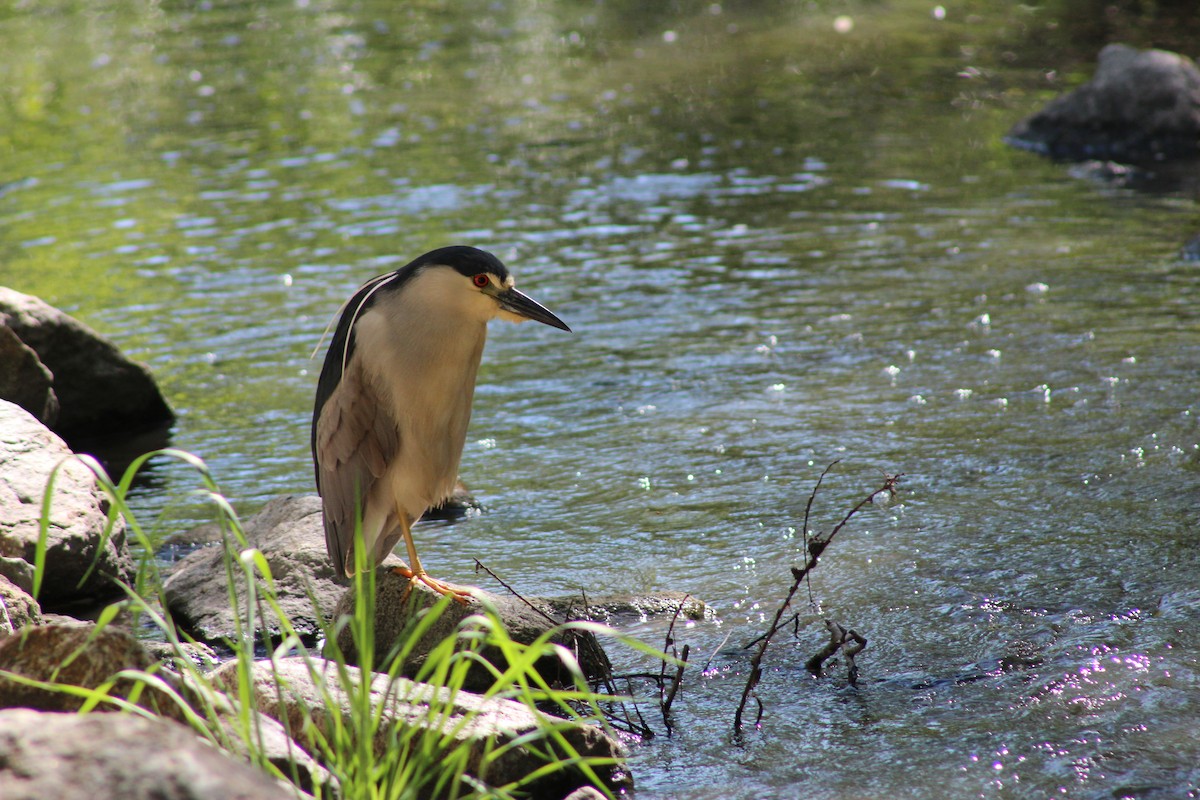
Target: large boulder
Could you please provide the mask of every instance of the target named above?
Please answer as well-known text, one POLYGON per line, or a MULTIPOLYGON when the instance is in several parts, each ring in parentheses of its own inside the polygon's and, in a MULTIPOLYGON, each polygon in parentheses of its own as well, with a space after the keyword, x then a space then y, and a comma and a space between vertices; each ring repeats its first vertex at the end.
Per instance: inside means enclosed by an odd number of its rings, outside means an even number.
POLYGON ((66 444, 25 410, 12 403, 0 399, 0 558, 19 558, 32 565, 35 561, 44 492, 52 473, 57 468, 46 543, 45 574, 38 600, 44 605, 58 605, 115 594, 120 591, 114 580, 130 581, 135 568, 125 543, 125 521, 117 516, 109 535, 104 537, 109 504, 92 471, 76 458, 66 444))
POLYGON ((1134 163, 1200 155, 1200 69, 1187 57, 1163 50, 1140 50, 1121 44, 1110 44, 1101 51, 1093 80, 1050 102, 1044 109, 1016 124, 1006 138, 1007 143, 1057 159, 1080 161, 1095 159, 1134 163))
POLYGON ((0 710, 0 796, 7 800, 127 800, 132 797, 165 800, 294 800, 297 794, 256 769, 201 741, 196 735, 178 723, 126 714, 83 714, 49 713, 26 709, 0 710))
MULTIPOLYGON (((262 552, 271 570, 279 603, 297 633, 314 642, 344 592, 346 584, 335 573, 326 553, 320 499, 315 496, 283 496, 272 499, 259 513, 242 524, 249 546, 262 552)), ((164 587, 167 604, 177 621, 198 638, 212 643, 237 636, 239 611, 243 626, 247 620, 245 580, 236 580, 239 601, 236 611, 230 604, 224 545, 218 544, 200 549, 183 558, 174 568, 164 587)), ((259 618, 256 608, 257 635, 278 638, 282 626, 274 613, 268 610, 265 618, 259 618)), ((397 565, 401 562, 393 557, 387 563, 397 565)))
MULTIPOLYGON (((116 433, 164 426, 173 420, 173 414, 146 366, 127 359, 112 342, 77 320, 36 298, 0 286, 0 325, 9 329, 20 342, 36 353, 38 359, 53 376, 53 392, 60 407, 54 430, 69 440, 110 436, 116 433)), ((0 395, 17 402, 39 405, 38 391, 30 401, 22 391, 21 400, 9 395, 0 395)), ((14 350, 11 340, 7 346, 9 352, 14 350)), ((0 336, 0 351, 6 346, 0 336)))
MULTIPOLYGON (((483 780, 494 787, 528 779, 550 759, 568 757, 553 737, 538 738, 537 733, 553 728, 580 757, 599 760, 594 765, 595 773, 611 791, 630 788, 632 781, 621 765, 625 753, 621 743, 596 726, 571 722, 502 698, 487 698, 463 692, 451 695, 449 690, 373 673, 368 689, 371 705, 382 718, 375 728, 375 752, 398 746, 441 748, 462 741, 471 747, 466 766, 468 773, 479 777, 482 765, 488 761, 483 780), (427 731, 433 738, 423 743, 420 736, 407 736, 406 731, 427 731)), ((338 722, 352 730, 349 710, 352 699, 343 682, 357 687, 365 674, 351 666, 341 670, 331 662, 287 658, 255 663, 251 685, 260 712, 275 718, 299 737, 301 746, 314 746, 307 738, 333 740, 338 722)), ((525 785, 525 789, 538 798, 563 798, 590 781, 577 764, 566 764, 525 785)), ((234 685, 238 679, 231 665, 213 676, 234 685)))
MULTIPOLYGON (((250 547, 260 550, 270 567, 281 609, 286 613, 295 631, 309 641, 317 640, 346 589, 346 580, 335 574, 326 551, 321 500, 317 495, 289 496, 275 497, 242 525, 250 547)), ((210 524, 188 533, 184 539, 191 542, 211 542, 214 546, 200 548, 178 562, 164 586, 168 606, 180 623, 198 638, 212 643, 236 636, 239 621, 229 599, 220 525, 210 524)), ((467 513, 475 502, 460 484, 454 497, 437 513, 446 518, 467 513)), ((278 638, 282 627, 272 611, 258 619, 258 637, 278 638)), ((243 624, 247 621, 245 581, 238 579, 238 606, 243 624)), ((400 566, 403 562, 392 554, 383 562, 386 567, 400 566)))

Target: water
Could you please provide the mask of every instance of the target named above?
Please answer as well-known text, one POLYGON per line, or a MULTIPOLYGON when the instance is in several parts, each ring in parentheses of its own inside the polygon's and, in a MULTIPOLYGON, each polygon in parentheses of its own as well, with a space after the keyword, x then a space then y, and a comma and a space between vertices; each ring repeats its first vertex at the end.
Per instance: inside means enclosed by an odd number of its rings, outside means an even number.
MULTIPOLYGON (((709 603, 716 617, 675 631, 694 654, 668 737, 652 703, 643 712, 661 735, 632 749, 638 797, 1185 797, 1200 792, 1197 541, 1199 277, 1174 253, 1195 228, 1194 202, 1183 193, 1144 194, 1087 180, 999 143, 1008 126, 1087 71, 1104 35, 1071 26, 1076 9, 948 5, 940 21, 924 3, 878 5, 473 3, 453 10, 377 2, 274 3, 256 8, 218 2, 177 7, 129 3, 12 7, 1 19, 0 281, 75 313, 151 366, 180 417, 171 444, 201 455, 242 512, 251 513, 275 494, 312 491, 307 429, 318 361, 309 358, 336 307, 364 280, 448 241, 488 247, 510 264, 522 288, 562 316, 577 332, 494 324, 462 471, 488 513, 418 531, 424 561, 442 578, 470 581, 475 557, 528 593, 685 590, 709 603), (753 640, 768 624, 803 553, 803 510, 819 474, 838 460, 815 503, 811 527, 826 531, 889 473, 904 472, 896 499, 856 515, 828 551, 810 586, 821 611, 867 636, 858 690, 848 687, 840 664, 817 681, 802 666, 827 638, 803 588, 799 631, 775 641, 764 662, 762 728, 731 730, 753 640), (833 33, 836 13, 851 17, 849 33, 833 33)), ((205 518, 186 470, 156 462, 137 501, 165 532, 205 518)), ((631 630, 657 645, 668 620, 647 620, 631 630)), ((1126 29, 1158 43, 1152 18, 1126 29)))

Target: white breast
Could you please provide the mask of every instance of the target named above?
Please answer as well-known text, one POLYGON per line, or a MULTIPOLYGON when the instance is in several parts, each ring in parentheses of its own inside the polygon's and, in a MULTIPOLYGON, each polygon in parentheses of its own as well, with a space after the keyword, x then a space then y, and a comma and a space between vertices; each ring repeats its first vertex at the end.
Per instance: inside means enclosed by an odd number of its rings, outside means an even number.
POLYGON ((414 521, 429 507, 449 497, 454 487, 470 418, 477 370, 485 343, 487 320, 496 315, 496 302, 469 286, 469 280, 451 269, 434 268, 417 274, 397 295, 380 296, 374 306, 360 317, 355 327, 356 349, 360 358, 366 356, 367 375, 396 422, 400 450, 368 499, 368 506, 400 508, 414 521))

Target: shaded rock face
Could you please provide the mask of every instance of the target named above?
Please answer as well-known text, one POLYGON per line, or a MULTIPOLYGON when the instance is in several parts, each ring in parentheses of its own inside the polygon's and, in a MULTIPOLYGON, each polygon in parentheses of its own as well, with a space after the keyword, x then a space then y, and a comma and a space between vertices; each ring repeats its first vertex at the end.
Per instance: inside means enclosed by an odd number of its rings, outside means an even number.
MULTIPOLYGON (((345 589, 344 581, 335 574, 326 552, 320 498, 313 496, 284 496, 273 499, 258 513, 243 524, 249 545, 260 550, 270 566, 281 606, 300 635, 314 640, 321 634, 323 621, 333 610, 345 589)), ((198 638, 211 642, 236 637, 237 616, 230 604, 222 545, 197 550, 179 562, 164 586, 168 606, 179 622, 198 638)), ((281 629, 278 619, 269 611, 262 624, 270 638, 279 637, 281 629)), ((238 576, 239 606, 244 621, 246 617, 244 581, 238 576)), ((401 564, 393 557, 387 564, 401 564)))
MULTIPOLYGON (((34 297, 0 286, 0 324, 33 353, 52 377, 52 391, 60 408, 53 429, 69 440, 92 437, 106 437, 118 432, 140 430, 167 424, 173 420, 173 414, 146 367, 123 356, 114 344, 82 323, 34 297)), ((34 383, 17 393, 21 396, 0 395, 19 403, 40 418, 44 418, 38 409, 51 401, 34 383)), ((5 345, 0 335, 0 348, 14 349, 11 340, 5 345)), ((25 373, 31 375, 36 371, 26 366, 25 373)))
POLYGON ((42 618, 40 607, 34 599, 21 587, 0 573, 0 636, 6 635, 27 626, 41 624, 42 618))
MULTIPOLYGON (((126 630, 113 627, 99 629, 89 623, 67 624, 60 623, 29 627, 0 640, 0 671, 44 682, 54 682, 91 689, 99 688, 124 669, 148 670, 154 662, 138 640, 126 630)), ((52 711, 76 711, 85 700, 74 694, 48 690, 0 675, 0 708, 24 707, 52 711)), ((159 712, 174 713, 174 708, 165 698, 161 704, 148 692, 142 696, 141 704, 159 712)), ((135 686, 135 681, 123 678, 117 680, 108 693, 116 697, 128 697, 135 686)))
POLYGON ((19 405, 48 427, 56 425, 59 413, 59 402, 53 388, 53 375, 38 358, 36 352, 22 342, 13 330, 6 326, 0 326, 0 397, 19 405))
POLYGON ((55 714, 23 709, 0 710, 0 796, 7 800, 127 800, 131 798, 155 798, 159 800, 294 800, 296 794, 276 783, 260 771, 234 759, 198 739, 193 733, 175 722, 123 714, 55 714))
POLYGON ((1110 44, 1101 51, 1094 79, 1048 104, 1043 110, 1017 123, 1005 139, 1010 144, 1061 160, 1080 161, 1094 159, 1136 163, 1200 155, 1200 73, 1191 59, 1163 50, 1139 51, 1123 44, 1110 44))
MULTIPOLYGON (((508 635, 515 642, 528 645, 558 627, 558 622, 546 613, 544 604, 535 599, 536 609, 516 598, 491 594, 475 588, 468 603, 451 602, 413 647, 402 668, 402 675, 416 677, 432 649, 439 643, 457 633, 468 618, 481 613, 486 605, 496 614, 508 635)), ((373 632, 375 653, 378 658, 400 649, 416 622, 442 597, 423 584, 414 584, 386 567, 377 568, 373 632)), ((555 630, 550 640, 572 652, 587 678, 601 678, 612 674, 609 660, 594 634, 587 631, 555 630)), ((570 674, 558 658, 546 655, 534 665, 539 675, 551 685, 573 685, 570 674)), ((336 644, 346 662, 365 668, 384 668, 380 664, 363 665, 349 625, 338 630, 336 644)), ((464 686, 468 691, 487 691, 494 681, 491 671, 480 665, 468 673, 464 686)), ((345 591, 335 610, 336 617, 353 616, 355 608, 356 592, 351 588, 345 591)), ((485 647, 479 655, 502 671, 508 666, 504 655, 494 648, 485 647)))
MULTIPOLYGON (((135 567, 126 547, 124 521, 118 517, 107 540, 103 538, 109 506, 91 471, 73 456, 66 444, 21 407, 0 400, 0 557, 34 563, 40 528, 39 522, 45 489, 52 472, 58 467, 47 535, 46 574, 38 600, 49 606, 116 594, 119 590, 112 579, 130 580, 135 567)), ((3 572, 11 575, 11 564, 3 572)))

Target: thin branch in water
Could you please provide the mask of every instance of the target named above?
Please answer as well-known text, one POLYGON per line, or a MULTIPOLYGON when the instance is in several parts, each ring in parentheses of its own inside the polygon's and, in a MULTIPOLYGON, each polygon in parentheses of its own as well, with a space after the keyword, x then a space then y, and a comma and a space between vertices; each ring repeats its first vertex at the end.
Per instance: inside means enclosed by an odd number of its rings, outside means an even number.
POLYGON ((717 655, 723 647, 724 648, 732 634, 733 630, 730 630, 718 645, 714 649, 706 661, 701 673, 703 675, 707 675, 717 655))
POLYGON ((671 679, 669 691, 667 687, 667 678, 666 674, 667 662, 665 658, 661 661, 660 675, 658 680, 660 696, 660 707, 666 729, 669 737, 672 730, 669 715, 670 709, 680 687, 691 647, 685 644, 682 650, 682 656, 678 655, 675 647, 674 628, 690 596, 685 594, 674 613, 667 629, 663 650, 665 655, 669 650, 671 655, 679 657, 680 662, 677 666, 675 674, 671 679))
POLYGON ((852 643, 843 649, 843 654, 847 662, 848 672, 847 678, 850 685, 857 688, 858 674, 858 668, 854 657, 865 648, 867 644, 866 638, 862 636, 851 628, 847 633, 848 638, 852 643))
POLYGON ((830 641, 822 649, 806 662, 806 669, 816 677, 820 677, 824 662, 831 658, 840 650, 847 663, 848 673, 848 682, 857 688, 858 668, 855 662, 855 656, 867 646, 867 639, 852 629, 847 628, 832 620, 825 620, 826 626, 830 632, 830 641))
MULTIPOLYGON (((802 534, 806 553, 810 553, 810 542, 811 530, 809 526, 812 507, 818 492, 825 478, 836 465, 841 462, 839 458, 828 464, 819 476, 807 500, 803 520, 802 534)), ((810 608, 816 608, 817 604, 810 580, 807 581, 807 589, 810 608)))
POLYGON ((847 512, 827 535, 816 534, 809 538, 807 534, 810 511, 819 486, 832 467, 839 462, 835 461, 823 471, 809 499, 805 512, 805 528, 807 560, 803 567, 791 567, 793 581, 784 600, 778 608, 766 633, 757 640, 758 648, 751 658, 750 669, 734 719, 735 732, 741 732, 743 715, 750 699, 753 695, 759 707, 758 720, 762 715, 762 703, 753 692, 762 678, 762 660, 774 636, 792 620, 782 621, 800 587, 816 567, 822 554, 836 536, 855 515, 873 501, 880 494, 894 495, 896 485, 903 474, 886 474, 883 485, 866 496, 847 512))
MULTIPOLYGON (((681 662, 678 666, 676 673, 671 683, 671 687, 662 706, 662 709, 665 721, 667 720, 670 710, 682 682, 683 674, 687 665, 688 659, 690 652, 690 645, 686 644, 683 647, 679 657, 681 662)), ((670 729, 669 721, 667 722, 669 733, 670 729)))

